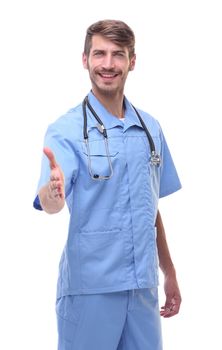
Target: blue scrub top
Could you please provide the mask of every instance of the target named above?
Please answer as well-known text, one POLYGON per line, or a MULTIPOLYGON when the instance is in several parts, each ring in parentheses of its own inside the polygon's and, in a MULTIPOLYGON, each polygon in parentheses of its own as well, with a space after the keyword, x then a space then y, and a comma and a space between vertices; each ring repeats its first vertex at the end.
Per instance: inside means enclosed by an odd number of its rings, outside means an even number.
MULTIPOLYGON (((158 260, 155 223, 158 207, 159 198, 170 194, 182 188, 171 156, 162 131, 158 121, 143 111, 139 111, 154 141, 157 152, 161 155, 161 166, 157 167, 150 164, 150 147, 145 133, 131 104, 125 99, 125 118, 124 122, 109 113, 90 91, 88 98, 91 104, 103 122, 107 130, 110 155, 114 173, 111 179, 98 181, 93 180, 89 174, 87 149, 83 137, 83 121, 82 104, 72 109, 49 126, 45 136, 44 146, 51 148, 65 175, 65 186, 66 200, 70 214, 68 237, 62 255, 59 267, 59 275, 57 289, 57 297, 73 294, 84 294, 109 292, 140 288, 149 288, 158 286, 158 260)), ((106 175, 110 173, 103 136, 97 129, 97 122, 87 108, 89 143, 93 173, 101 175, 106 175)), ((37 191, 49 181, 50 171, 48 159, 43 154, 41 173, 37 191)), ((33 204, 36 209, 42 209, 37 195, 33 204)))

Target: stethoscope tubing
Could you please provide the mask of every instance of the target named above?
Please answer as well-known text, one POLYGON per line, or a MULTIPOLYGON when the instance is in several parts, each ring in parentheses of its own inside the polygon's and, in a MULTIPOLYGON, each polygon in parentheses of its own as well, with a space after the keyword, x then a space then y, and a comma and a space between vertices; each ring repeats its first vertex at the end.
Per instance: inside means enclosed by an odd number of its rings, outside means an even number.
POLYGON ((106 129, 102 121, 97 114, 89 102, 88 97, 89 96, 86 96, 83 102, 83 108, 84 122, 84 126, 83 130, 84 134, 84 139, 88 139, 87 126, 87 121, 86 104, 87 106, 97 121, 101 127, 101 131, 106 139, 108 138, 106 129))
MULTIPOLYGON (((113 175, 113 169, 110 157, 109 149, 108 144, 108 137, 106 129, 102 121, 97 114, 91 105, 88 99, 87 95, 82 102, 83 117, 84 121, 83 126, 83 134, 84 140, 86 144, 88 156, 88 165, 90 176, 95 180, 110 179, 113 175), (86 105, 98 123, 97 129, 98 127, 98 129, 103 135, 105 143, 106 152, 108 160, 110 170, 110 174, 106 176, 102 176, 97 174, 93 174, 92 170, 91 161, 90 149, 88 141, 87 122, 87 118, 86 105)), ((152 137, 148 129, 141 116, 135 107, 132 105, 133 108, 140 122, 142 127, 146 134, 150 148, 151 154, 150 161, 152 165, 159 166, 161 162, 160 156, 158 155, 156 151, 154 142, 152 137)))

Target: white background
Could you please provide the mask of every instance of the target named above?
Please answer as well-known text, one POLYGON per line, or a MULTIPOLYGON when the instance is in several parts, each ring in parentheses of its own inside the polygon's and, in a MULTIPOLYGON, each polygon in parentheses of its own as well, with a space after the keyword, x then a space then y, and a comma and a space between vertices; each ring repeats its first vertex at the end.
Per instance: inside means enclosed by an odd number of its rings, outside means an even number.
MULTIPOLYGON (((1 52, 0 75, 1 185, 0 258, 0 348, 6 350, 18 349, 29 350, 55 350, 57 341, 54 307, 58 264, 67 233, 68 219, 67 208, 60 214, 51 216, 33 209, 32 204, 39 175, 43 137, 49 123, 80 102, 90 88, 87 72, 82 68, 81 57, 86 28, 93 22, 105 18, 116 18, 126 21, 134 30, 136 37, 137 64, 134 72, 130 72, 125 92, 134 105, 147 111, 159 120, 163 128, 183 185, 183 190, 160 201, 160 207, 168 237, 168 241, 176 268, 183 298, 181 313, 172 319, 162 321, 165 350, 210 349, 221 349, 221 253, 221 127, 222 67, 221 39, 222 27, 220 1, 213 0, 159 1, 105 1, 99 0, 78 2, 73 0, 19 0, 1 2, 0 14, 1 52)), ((160 304, 165 303, 161 278, 160 293, 160 304)))

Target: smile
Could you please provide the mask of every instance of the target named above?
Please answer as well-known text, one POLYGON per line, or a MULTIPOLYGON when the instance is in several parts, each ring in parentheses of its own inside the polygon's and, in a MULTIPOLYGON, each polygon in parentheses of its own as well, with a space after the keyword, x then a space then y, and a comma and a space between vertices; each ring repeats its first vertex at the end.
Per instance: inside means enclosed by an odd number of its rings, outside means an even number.
POLYGON ((116 78, 114 77, 118 76, 118 73, 99 73, 99 74, 102 78, 109 79, 116 78))

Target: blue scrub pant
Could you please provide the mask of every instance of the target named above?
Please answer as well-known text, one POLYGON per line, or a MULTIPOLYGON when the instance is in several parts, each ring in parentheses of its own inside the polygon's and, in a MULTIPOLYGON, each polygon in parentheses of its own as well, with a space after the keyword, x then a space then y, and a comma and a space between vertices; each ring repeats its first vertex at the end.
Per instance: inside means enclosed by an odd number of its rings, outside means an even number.
POLYGON ((140 289, 111 293, 83 295, 73 295, 65 296, 57 300, 56 308, 58 323, 58 350, 162 350, 162 341, 160 320, 157 287, 150 289, 140 289))

